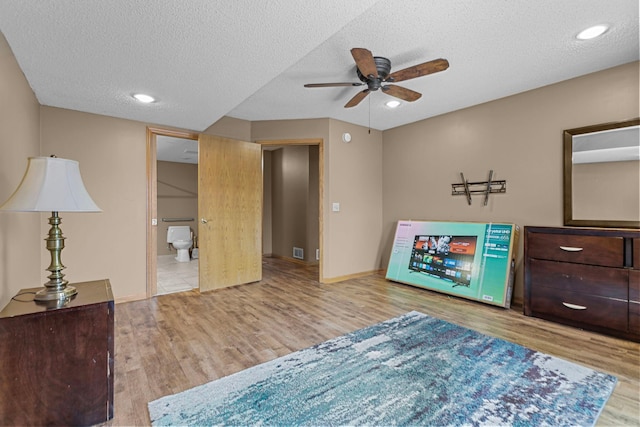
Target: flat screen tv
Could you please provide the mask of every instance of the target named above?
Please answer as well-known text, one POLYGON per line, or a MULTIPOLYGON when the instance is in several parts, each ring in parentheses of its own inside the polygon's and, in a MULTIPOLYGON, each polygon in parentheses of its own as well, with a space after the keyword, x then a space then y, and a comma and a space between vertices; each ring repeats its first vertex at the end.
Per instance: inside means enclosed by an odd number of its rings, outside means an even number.
POLYGON ((504 307, 510 307, 519 227, 513 224, 503 223, 484 223, 432 221, 398 221, 386 275, 387 279, 504 307))

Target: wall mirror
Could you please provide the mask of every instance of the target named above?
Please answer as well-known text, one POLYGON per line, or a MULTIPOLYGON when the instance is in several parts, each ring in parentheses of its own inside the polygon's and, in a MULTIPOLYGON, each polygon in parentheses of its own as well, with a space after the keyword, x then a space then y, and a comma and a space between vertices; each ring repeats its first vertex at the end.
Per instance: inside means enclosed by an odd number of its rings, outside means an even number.
POLYGON ((626 228, 640 228, 640 119, 636 118, 628 121, 602 124, 564 130, 564 225, 571 226, 626 228))

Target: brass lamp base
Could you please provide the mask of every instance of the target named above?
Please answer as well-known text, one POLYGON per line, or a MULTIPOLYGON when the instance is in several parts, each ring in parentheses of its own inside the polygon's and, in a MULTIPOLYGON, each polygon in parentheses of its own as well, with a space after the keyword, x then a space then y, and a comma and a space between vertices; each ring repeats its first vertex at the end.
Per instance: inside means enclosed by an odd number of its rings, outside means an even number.
POLYGON ((34 298, 35 301, 51 301, 66 300, 70 299, 77 294, 76 288, 72 286, 67 286, 60 289, 54 289, 46 288, 41 290, 37 292, 34 298))
POLYGON ((51 255, 51 262, 47 270, 51 273, 48 277, 49 281, 44 284, 45 288, 37 292, 34 298, 35 301, 43 302, 58 301, 67 301, 77 294, 76 288, 72 286, 68 286, 68 281, 63 279, 65 275, 61 272, 65 267, 61 261, 61 252, 64 247, 64 241, 65 239, 59 226, 61 222, 58 212, 54 211, 49 219, 50 228, 48 236, 45 240, 47 249, 51 255))

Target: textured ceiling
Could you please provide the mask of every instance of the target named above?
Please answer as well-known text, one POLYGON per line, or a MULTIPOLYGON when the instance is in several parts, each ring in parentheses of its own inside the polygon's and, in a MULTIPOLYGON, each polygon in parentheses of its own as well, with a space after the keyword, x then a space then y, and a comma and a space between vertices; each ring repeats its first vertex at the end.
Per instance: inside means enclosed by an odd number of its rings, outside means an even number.
POLYGON ((199 131, 204 130, 224 115, 252 121, 328 117, 383 130, 637 60, 639 56, 638 0, 430 0, 321 0, 232 0, 121 0, 99 1, 75 0, 1 0, 0 5, 0 28, 41 104, 199 131), (383 103, 392 98, 378 90, 357 106, 346 110, 343 105, 362 88, 303 88, 304 83, 357 81, 351 47, 368 48, 375 55, 390 58, 394 71, 437 58, 449 59, 449 70, 397 84, 424 94, 418 101, 390 110, 383 103), (603 22, 611 27, 599 40, 579 41, 574 36, 583 29, 603 22), (159 98, 154 104, 140 105, 129 96, 140 91, 159 98))

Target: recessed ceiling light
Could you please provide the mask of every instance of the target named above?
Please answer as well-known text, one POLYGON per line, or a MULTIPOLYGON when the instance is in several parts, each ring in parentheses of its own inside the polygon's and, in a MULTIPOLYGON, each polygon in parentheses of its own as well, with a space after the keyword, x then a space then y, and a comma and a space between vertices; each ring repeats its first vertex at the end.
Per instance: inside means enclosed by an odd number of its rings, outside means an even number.
POLYGON ((145 103, 150 103, 155 102, 155 98, 145 94, 134 94, 133 97, 139 101, 145 103))
POLYGON ((604 25, 597 25, 586 29, 579 33, 576 37, 581 40, 587 40, 595 38, 603 34, 607 31, 608 27, 604 25))
POLYGON ((396 100, 392 100, 387 102, 386 101, 385 105, 390 108, 395 108, 399 106, 400 104, 400 102, 396 100))

